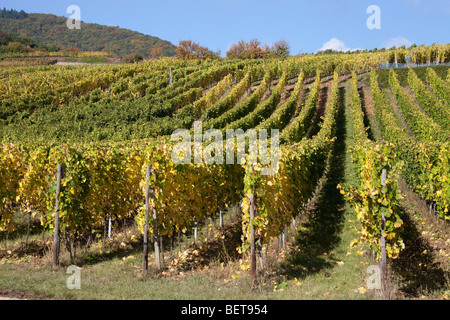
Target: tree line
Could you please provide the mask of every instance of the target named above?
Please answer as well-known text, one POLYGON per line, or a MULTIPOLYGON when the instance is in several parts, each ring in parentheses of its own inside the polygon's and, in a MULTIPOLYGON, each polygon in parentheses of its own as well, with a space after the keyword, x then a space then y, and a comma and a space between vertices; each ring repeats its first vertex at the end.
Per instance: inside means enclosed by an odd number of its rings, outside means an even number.
POLYGON ((20 53, 31 52, 35 50, 53 52, 61 51, 59 47, 52 45, 37 44, 37 42, 33 39, 28 37, 7 32, 0 30, 0 53, 20 53))
POLYGON ((12 9, 8 10, 4 7, 1 11, 0 9, 0 18, 13 19, 24 19, 28 17, 28 14, 23 11, 24 10, 19 11, 12 9))
MULTIPOLYGON (((258 39, 253 39, 248 42, 242 40, 237 43, 232 45, 226 53, 226 57, 230 59, 252 59, 275 58, 283 58, 290 55, 290 46, 288 42, 283 40, 276 42, 270 46, 266 44, 262 44, 258 39)), ((221 57, 220 49, 215 52, 191 40, 181 40, 176 49, 177 55, 182 59, 186 60, 193 59, 217 59, 221 57)))

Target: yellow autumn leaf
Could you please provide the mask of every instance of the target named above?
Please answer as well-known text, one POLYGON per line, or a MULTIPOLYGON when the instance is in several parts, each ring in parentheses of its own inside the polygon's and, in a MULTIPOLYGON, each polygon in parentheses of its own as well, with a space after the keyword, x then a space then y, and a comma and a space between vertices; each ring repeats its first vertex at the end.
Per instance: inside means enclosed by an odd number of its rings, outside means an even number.
POLYGON ((242 264, 241 267, 242 270, 245 271, 249 270, 250 268, 251 267, 247 264, 242 264))
POLYGON ((358 243, 358 240, 357 239, 353 239, 350 243, 350 248, 351 248, 355 247, 358 243))

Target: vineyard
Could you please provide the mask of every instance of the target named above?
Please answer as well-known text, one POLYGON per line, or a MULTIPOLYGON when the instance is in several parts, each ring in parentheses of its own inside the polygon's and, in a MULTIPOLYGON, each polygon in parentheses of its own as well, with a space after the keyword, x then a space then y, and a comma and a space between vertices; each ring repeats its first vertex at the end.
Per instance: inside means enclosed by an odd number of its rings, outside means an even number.
MULTIPOLYGON (((122 262, 127 260, 127 252, 134 252, 139 274, 155 273, 170 279, 211 268, 214 260, 222 267, 233 260, 239 265, 231 277, 248 279, 248 290, 264 291, 275 281, 269 292, 281 293, 286 286, 302 287, 298 278, 343 264, 342 260, 325 262, 317 270, 294 256, 312 252, 311 237, 302 238, 315 220, 326 236, 318 242, 324 245, 318 249, 323 259, 334 254, 331 243, 342 243, 343 256, 381 266, 382 287, 372 291, 372 297, 419 297, 429 290, 438 298, 449 296, 450 244, 448 224, 450 217, 450 68, 444 65, 432 67, 425 64, 450 62, 450 45, 437 45, 406 50, 353 54, 307 55, 281 59, 239 60, 177 60, 165 58, 129 65, 75 66, 45 66, 0 69, 0 133, 1 139, 0 160, 0 269, 16 264, 28 265, 29 261, 51 255, 53 268, 77 263, 89 265, 102 260, 86 253, 93 248, 108 256, 113 250, 124 252, 122 262), (239 143, 239 129, 248 133, 252 128, 260 140, 257 146, 248 145, 244 151, 258 150, 259 157, 229 152, 224 148, 239 143), (407 56, 424 67, 380 70, 382 63, 403 62, 407 56), (178 130, 202 134, 202 141, 190 140, 180 148, 180 141, 170 136, 178 130), (278 155, 275 174, 263 174, 274 164, 261 161, 264 153, 278 155), (418 240, 412 229, 433 248, 416 253, 418 240), (351 226, 350 239, 328 240, 351 226), (393 281, 398 288, 397 296, 388 290, 393 281), (182 154, 184 163, 173 162, 174 156, 182 154), (224 137, 223 150, 213 144, 224 137), (419 276, 429 273, 430 280, 420 282, 419 276), (345 216, 333 211, 338 209, 349 212, 345 216), (18 233, 27 236, 17 244, 18 233), (114 239, 120 239, 120 245, 113 249, 114 239), (204 150, 199 162, 198 147, 204 150)), ((365 294, 367 273, 360 268, 359 290, 358 295, 365 294)))

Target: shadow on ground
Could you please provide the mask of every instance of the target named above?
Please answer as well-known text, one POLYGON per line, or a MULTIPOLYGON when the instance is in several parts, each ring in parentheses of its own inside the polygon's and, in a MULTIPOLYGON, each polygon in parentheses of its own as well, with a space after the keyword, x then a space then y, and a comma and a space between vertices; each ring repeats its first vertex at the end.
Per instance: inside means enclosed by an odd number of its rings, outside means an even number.
POLYGON ((332 258, 324 256, 324 253, 328 253, 333 250, 340 241, 340 233, 343 227, 343 223, 345 206, 345 201, 336 186, 344 180, 345 159, 346 147, 345 139, 346 133, 344 104, 345 102, 345 89, 340 87, 339 97, 340 101, 339 106, 339 112, 337 116, 337 129, 336 133, 337 139, 330 155, 329 164, 316 194, 307 213, 307 221, 302 224, 302 228, 297 232, 295 243, 300 248, 299 252, 294 252, 283 261, 278 267, 278 273, 286 276, 289 278, 303 278, 308 275, 323 271, 327 269, 332 268, 335 264, 332 258))
POLYGON ((435 262, 433 256, 433 249, 429 243, 424 239, 414 223, 411 219, 408 214, 404 214, 403 217, 405 227, 403 237, 406 248, 401 252, 399 258, 391 262, 391 268, 401 279, 402 286, 398 290, 406 296, 416 298, 422 295, 438 290, 446 288, 449 284, 450 274, 442 269, 439 263, 435 262))
POLYGON ((322 118, 325 114, 325 110, 328 98, 329 86, 325 86, 320 89, 320 92, 317 110, 314 115, 312 120, 312 124, 308 131, 306 135, 307 138, 310 139, 317 134, 320 130, 320 126, 322 122, 322 118))

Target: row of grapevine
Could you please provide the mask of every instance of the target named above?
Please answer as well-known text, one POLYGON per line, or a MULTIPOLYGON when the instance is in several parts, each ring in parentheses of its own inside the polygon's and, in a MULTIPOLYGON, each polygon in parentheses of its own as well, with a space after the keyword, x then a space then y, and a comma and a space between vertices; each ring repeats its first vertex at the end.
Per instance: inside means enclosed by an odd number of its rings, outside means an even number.
POLYGON ((254 110, 261 100, 266 92, 268 91, 272 82, 275 78, 278 72, 278 65, 267 67, 266 73, 261 83, 255 91, 246 99, 235 106, 231 106, 232 108, 222 114, 218 117, 210 120, 205 124, 205 128, 208 129, 214 128, 217 129, 225 127, 228 124, 241 118, 245 115, 254 110))
POLYGON ((186 105, 194 102, 198 98, 202 96, 203 88, 211 85, 221 80, 229 74, 235 71, 235 65, 221 65, 223 66, 212 67, 207 71, 200 74, 176 89, 170 90, 167 94, 157 98, 151 97, 145 99, 145 104, 151 104, 150 115, 154 117, 159 117, 170 116, 178 109, 186 105))
POLYGON ((449 137, 448 133, 446 132, 420 109, 417 105, 415 105, 400 84, 397 78, 395 71, 391 68, 389 80, 390 85, 403 115, 418 139, 425 142, 429 142, 437 140, 443 142, 448 141, 449 137))
POLYGON ((292 118, 300 103, 300 98, 302 94, 305 81, 305 73, 302 71, 299 75, 295 86, 293 91, 290 96, 282 105, 278 107, 270 117, 258 125, 255 129, 267 129, 265 130, 276 129, 281 130, 286 127, 289 122, 292 118))
POLYGON ((150 182, 155 191, 155 201, 153 205, 158 209, 160 234, 165 235, 180 230, 186 233, 186 228, 192 226, 196 218, 200 219, 229 205, 237 203, 242 189, 242 170, 240 166, 204 165, 177 165, 171 160, 173 145, 164 141, 154 142, 145 143, 123 144, 96 144, 77 146, 52 148, 48 147, 24 148, 8 144, 2 145, 1 152, 2 166, 1 175, 5 182, 0 190, 2 201, 1 205, 0 228, 13 230, 12 213, 19 208, 30 208, 42 213, 42 224, 49 229, 53 229, 53 224, 56 183, 56 164, 63 164, 64 171, 59 198, 60 220, 61 229, 73 233, 82 234, 90 228, 103 225, 107 217, 112 216, 114 220, 133 216, 142 225, 144 208, 143 191, 146 183, 145 176, 146 165, 151 164, 155 176, 150 182))
POLYGON ((209 107, 215 104, 222 96, 230 90, 233 84, 233 78, 231 74, 230 74, 221 81, 215 87, 208 91, 208 93, 201 99, 193 104, 193 113, 195 119, 199 119, 204 111, 209 107))
POLYGON ((170 85, 170 74, 172 74, 172 78, 176 85, 180 85, 190 77, 196 73, 200 74, 204 71, 198 69, 198 67, 183 67, 175 65, 168 70, 154 70, 154 72, 143 72, 126 81, 122 80, 115 83, 109 88, 100 92, 98 90, 91 92, 91 96, 83 96, 78 103, 85 103, 89 101, 100 103, 111 101, 121 101, 132 100, 146 96, 156 94, 162 95, 164 90, 170 85), (99 93, 101 93, 99 98, 99 93))
POLYGON ((401 235, 403 225, 401 208, 399 202, 401 195, 398 189, 398 178, 401 168, 401 163, 397 161, 395 146, 389 143, 385 143, 381 145, 376 144, 368 138, 367 131, 364 125, 364 114, 362 110, 356 73, 353 73, 352 86, 351 111, 350 115, 353 130, 354 144, 350 150, 358 181, 357 185, 347 185, 338 187, 355 210, 361 226, 360 237, 361 242, 371 248, 381 259, 383 246, 386 251, 386 256, 390 258, 396 258, 404 246, 401 235), (386 173, 386 180, 382 180, 382 173, 384 169, 386 173), (382 243, 383 236, 386 243, 382 243))
POLYGON ((446 44, 441 45, 421 46, 412 49, 409 54, 410 54, 413 63, 420 63, 422 64, 427 63, 446 63, 450 62, 450 45, 446 44))
POLYGON ((268 243, 270 239, 279 235, 282 231, 300 212, 302 206, 313 193, 326 165, 326 160, 333 144, 335 134, 336 118, 338 110, 338 91, 339 75, 335 72, 332 92, 322 128, 318 135, 310 140, 304 140, 300 143, 280 148, 280 157, 277 174, 271 175, 262 175, 261 171, 264 167, 253 158, 248 157, 244 165, 245 171, 245 192, 242 206, 242 210, 244 214, 243 223, 244 236, 247 244, 250 239, 250 204, 252 197, 256 196, 256 215, 252 223, 255 230, 255 236, 262 243, 268 243))
POLYGON ((304 105, 297 116, 285 127, 280 137, 281 143, 290 142, 297 142, 301 140, 305 135, 310 125, 315 112, 317 110, 320 93, 321 83, 321 72, 319 69, 316 74, 316 78, 314 84, 304 105))
POLYGON ((446 63, 450 62, 450 45, 446 44, 440 45, 434 45, 434 44, 430 46, 419 46, 408 49, 404 48, 398 48, 382 53, 383 62, 394 63, 397 56, 397 63, 406 63, 406 56, 411 58, 410 62, 417 64, 446 63))
POLYGON ((413 69, 409 69, 408 76, 408 82, 415 95, 416 98, 420 105, 425 111, 428 116, 429 116, 438 124, 448 133, 450 133, 450 109, 445 106, 434 96, 432 92, 428 90, 427 86, 419 79, 413 69))
POLYGON ((182 73, 178 75, 170 68, 172 72, 172 83, 170 84, 169 73, 166 79, 166 85, 157 91, 155 92, 147 90, 147 96, 142 100, 146 103, 153 103, 171 99, 191 88, 208 86, 211 82, 210 77, 217 77, 217 74, 225 70, 226 72, 235 74, 236 79, 240 77, 239 73, 245 68, 253 65, 255 63, 237 61, 229 63, 221 62, 207 62, 195 66, 195 71, 190 74, 182 73))
POLYGON ((166 60, 162 60, 161 65, 158 65, 158 69, 154 68, 151 70, 149 69, 136 76, 133 76, 132 80, 115 84, 113 87, 105 91, 103 95, 106 101, 110 100, 117 102, 116 100, 135 100, 140 98, 147 103, 149 102, 162 101, 174 98, 183 91, 182 87, 193 81, 198 81, 212 67, 216 68, 235 65, 236 71, 240 68, 242 63, 236 62, 227 63, 223 62, 206 62, 198 64, 197 62, 185 62, 179 61, 175 63, 166 60), (113 98, 110 94, 114 94, 113 98))
POLYGON ((120 67, 116 66, 76 67, 70 66, 59 66, 52 69, 38 69, 34 72, 26 72, 13 77, 8 75, 7 79, 0 86, 0 94, 3 106, 14 106, 14 108, 20 110, 30 107, 30 99, 35 98, 38 102, 42 100, 43 105, 49 104, 56 105, 67 103, 69 100, 86 93, 96 88, 105 89, 116 82, 125 78, 131 78, 138 74, 146 71, 150 69, 158 70, 162 67, 161 63, 146 63, 141 65, 125 66, 120 67))
POLYGON ((111 66, 112 65, 83 67, 65 66, 57 66, 52 69, 44 68, 36 68, 35 72, 9 73, 5 72, 2 76, 7 79, 0 86, 0 95, 2 99, 2 104, 5 114, 10 114, 17 111, 28 110, 51 105, 55 106, 68 103, 83 104, 90 101, 97 102, 101 100, 112 101, 134 99, 157 93, 164 99, 169 99, 179 94, 180 90, 173 92, 175 88, 185 84, 189 79, 199 81, 210 67, 232 66, 239 63, 214 62, 197 65, 193 62, 173 61, 166 59, 133 65, 111 66), (169 66, 171 70, 174 85, 169 87, 169 66), (170 92, 170 98, 166 96, 170 92))
POLYGON ((2 113, 3 117, 19 112, 24 111, 30 112, 38 108, 52 106, 57 106, 71 102, 82 104, 86 103, 86 99, 81 99, 88 94, 90 100, 96 101, 101 99, 101 92, 104 91, 104 96, 108 95, 110 99, 118 99, 122 91, 132 85, 135 75, 144 72, 148 73, 147 69, 143 66, 139 67, 116 67, 104 66, 100 71, 100 67, 80 69, 60 69, 60 72, 51 72, 47 71, 35 74, 26 74, 22 77, 16 77, 16 81, 7 88, 2 98, 2 113))
POLYGON ((450 156, 448 143, 418 141, 409 135, 406 129, 402 127, 401 122, 395 116, 390 105, 387 102, 386 97, 379 87, 377 74, 372 70, 370 82, 373 100, 379 125, 384 139, 395 144, 398 157, 404 164, 402 171, 402 176, 424 199, 435 203, 437 215, 443 219, 449 219, 450 199, 450 170, 448 165, 450 156))
POLYGON ((168 116, 161 118, 156 118, 154 124, 164 128, 163 135, 168 135, 181 128, 185 128, 187 129, 192 128, 194 121, 200 118, 202 113, 205 113, 206 110, 210 110, 217 106, 222 107, 226 104, 231 102, 236 95, 240 95, 245 89, 243 87, 250 86, 251 82, 250 79, 251 73, 249 69, 243 79, 234 89, 230 91, 233 84, 233 75, 230 74, 222 80, 214 87, 198 100, 177 110, 174 117, 168 116))
MULTIPOLYGON (((427 80, 437 97, 448 107, 450 107, 450 84, 441 79, 432 68, 428 68, 427 71, 427 80)), ((450 76, 450 72, 449 70, 449 74, 450 76)))
POLYGON ((244 95, 249 89, 251 85, 252 81, 252 73, 251 69, 248 69, 243 79, 235 86, 233 88, 226 96, 208 108, 203 112, 202 118, 204 121, 208 119, 212 119, 217 117, 233 107, 244 95))
POLYGON ((284 71, 276 87, 272 91, 271 96, 266 100, 260 103, 253 111, 237 120, 227 125, 226 128, 233 129, 240 129, 245 130, 250 129, 255 127, 262 121, 271 115, 278 105, 281 100, 282 94, 285 88, 287 81, 287 71, 284 71))

